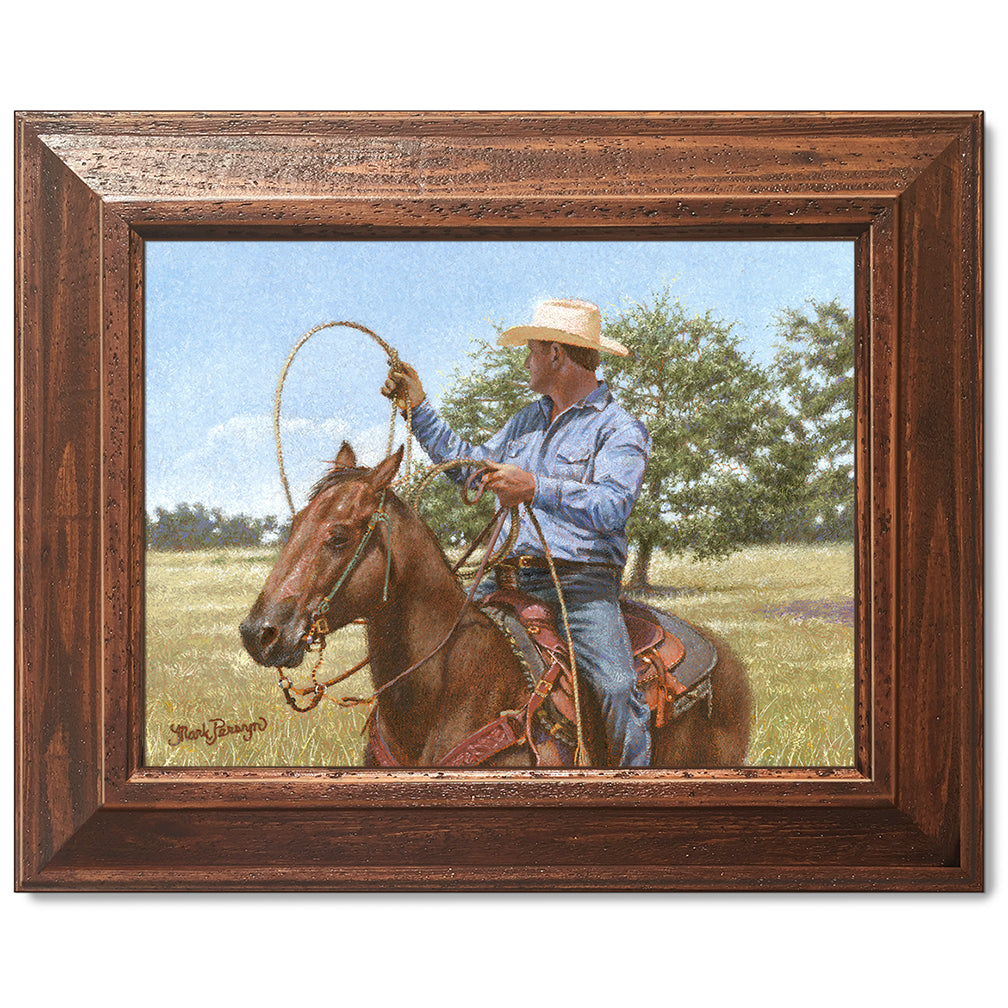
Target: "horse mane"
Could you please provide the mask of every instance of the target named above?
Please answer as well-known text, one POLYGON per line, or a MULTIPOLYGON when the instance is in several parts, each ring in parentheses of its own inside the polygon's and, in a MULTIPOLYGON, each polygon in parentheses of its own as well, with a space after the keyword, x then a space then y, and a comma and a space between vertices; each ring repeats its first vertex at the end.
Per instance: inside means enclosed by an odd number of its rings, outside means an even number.
POLYGON ((333 465, 312 487, 308 496, 308 503, 312 502, 322 493, 338 485, 355 478, 363 478, 370 470, 365 467, 345 467, 333 465))
MULTIPOLYGON (((435 548, 448 571, 452 572, 452 563, 447 556, 440 542, 427 523, 416 511, 390 489, 388 498, 399 513, 400 517, 406 519, 412 518, 419 524, 422 534, 426 535, 435 548)), ((453 577, 459 580, 453 572, 453 577)))

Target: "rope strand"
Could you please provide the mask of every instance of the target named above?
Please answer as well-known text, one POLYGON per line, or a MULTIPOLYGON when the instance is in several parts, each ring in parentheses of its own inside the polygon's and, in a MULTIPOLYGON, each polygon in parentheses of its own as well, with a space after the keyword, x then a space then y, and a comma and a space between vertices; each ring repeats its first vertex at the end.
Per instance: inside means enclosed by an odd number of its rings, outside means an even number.
POLYGON ((567 642, 575 711, 575 719, 577 734, 577 748, 575 754, 575 764, 579 766, 590 766, 584 741, 576 661, 565 602, 551 554, 540 526, 528 502, 524 506, 543 547, 545 556, 557 594, 567 642))
MULTIPOLYGON (((283 366, 275 394, 273 421, 278 463, 281 481, 292 515, 296 513, 294 506, 284 465, 280 427, 281 403, 282 393, 289 369, 296 355, 307 341, 317 333, 325 329, 336 327, 345 327, 354 329, 366 334, 378 343, 387 355, 390 367, 394 368, 401 361, 397 350, 371 330, 361 324, 350 321, 331 321, 319 325, 306 332, 298 341, 289 355, 283 366)), ((412 409, 407 400, 407 423, 406 462, 404 480, 409 478, 412 471, 412 409)), ((397 407, 393 400, 390 422, 389 438, 386 456, 391 455, 395 437, 395 431, 397 407)))

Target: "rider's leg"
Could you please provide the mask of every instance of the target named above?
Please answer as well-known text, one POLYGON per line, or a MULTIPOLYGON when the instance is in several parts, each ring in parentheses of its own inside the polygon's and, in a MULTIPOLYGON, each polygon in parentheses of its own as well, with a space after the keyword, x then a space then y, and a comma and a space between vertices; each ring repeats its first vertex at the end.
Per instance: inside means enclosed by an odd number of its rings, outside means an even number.
MULTIPOLYGON (((650 765, 651 745, 649 726, 650 712, 636 684, 631 648, 618 602, 619 582, 615 574, 604 566, 587 565, 574 574, 566 572, 560 577, 580 679, 592 689, 600 705, 608 742, 610 766, 645 767, 650 765)), ((550 604, 557 613, 558 631, 563 632, 559 603, 549 571, 527 569, 520 572, 520 587, 550 604)))

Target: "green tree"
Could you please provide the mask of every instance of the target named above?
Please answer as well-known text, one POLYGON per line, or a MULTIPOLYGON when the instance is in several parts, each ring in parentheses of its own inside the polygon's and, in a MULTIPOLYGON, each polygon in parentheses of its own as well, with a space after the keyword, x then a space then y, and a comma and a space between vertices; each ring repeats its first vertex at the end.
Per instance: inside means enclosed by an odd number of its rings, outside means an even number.
POLYGON ((627 410, 645 421, 652 438, 652 451, 640 496, 627 528, 637 552, 629 583, 635 587, 647 588, 649 564, 656 549, 692 553, 696 558, 723 557, 761 535, 767 514, 790 498, 801 471, 802 455, 783 440, 785 415, 766 372, 744 354, 730 323, 715 318, 711 311, 690 314, 665 289, 648 302, 632 306, 622 317, 606 324, 605 335, 628 346, 630 355, 606 361, 606 375, 615 396, 627 410))
POLYGON ((156 508, 154 515, 146 517, 146 531, 147 547, 152 550, 168 550, 177 551, 216 548, 236 548, 260 545, 265 537, 273 537, 280 532, 276 517, 256 518, 245 515, 228 516, 219 508, 210 509, 199 503, 193 505, 183 502, 170 511, 162 507, 156 508))
POLYGON ((783 391, 787 414, 787 438, 801 454, 804 476, 792 500, 779 513, 781 537, 812 539, 852 538, 854 529, 854 324, 850 312, 835 299, 829 302, 808 301, 808 311, 785 308, 775 321, 781 339, 774 362, 774 374, 783 391))
MULTIPOLYGON (((803 497, 819 444, 796 435, 787 399, 766 371, 744 354, 731 324, 706 313, 690 313, 665 290, 605 325, 605 334, 631 348, 628 358, 606 357, 603 372, 619 402, 648 426, 653 445, 642 492, 631 515, 627 533, 637 555, 629 580, 634 587, 647 587, 649 564, 656 549, 691 553, 697 558, 726 556, 746 543, 777 537, 803 497)), ((524 367, 525 349, 502 350, 481 340, 471 355, 472 367, 456 372, 440 412, 461 438, 480 444, 499 430, 514 413, 533 398, 524 367)), ((457 483, 441 477, 426 489, 420 511, 446 549, 468 544, 487 522, 496 502, 489 494, 474 508, 462 504, 457 483)), ((426 463, 416 464, 414 476, 426 463)))

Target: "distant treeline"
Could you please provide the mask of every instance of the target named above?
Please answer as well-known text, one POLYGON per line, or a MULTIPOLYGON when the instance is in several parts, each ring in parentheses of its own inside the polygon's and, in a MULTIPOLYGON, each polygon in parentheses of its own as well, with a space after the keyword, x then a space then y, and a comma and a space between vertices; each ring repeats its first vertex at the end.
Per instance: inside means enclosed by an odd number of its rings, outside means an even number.
POLYGON ((281 525, 273 514, 259 519, 242 514, 231 516, 216 508, 210 509, 201 504, 182 503, 171 510, 160 507, 156 508, 153 516, 148 515, 146 522, 147 549, 159 551, 174 551, 258 546, 285 538, 289 529, 289 522, 281 525))

